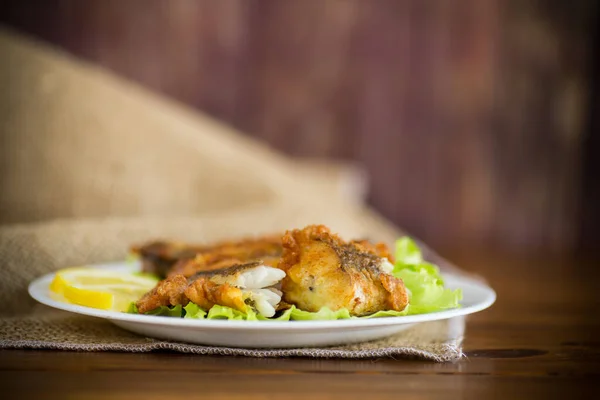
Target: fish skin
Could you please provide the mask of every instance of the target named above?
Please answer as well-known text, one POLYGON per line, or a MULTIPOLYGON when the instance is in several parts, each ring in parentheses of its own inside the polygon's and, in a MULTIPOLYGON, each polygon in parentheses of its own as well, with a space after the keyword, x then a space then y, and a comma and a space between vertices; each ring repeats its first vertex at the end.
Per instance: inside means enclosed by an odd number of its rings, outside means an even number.
POLYGON ((255 259, 262 259, 266 265, 276 267, 282 252, 281 234, 252 238, 246 238, 230 241, 224 241, 203 245, 186 243, 174 241, 157 240, 136 246, 132 246, 131 251, 140 258, 144 272, 151 273, 163 278, 169 276, 182 274, 186 276, 191 276, 199 270, 208 270, 219 268, 218 264, 231 259, 236 259, 246 262, 255 259))

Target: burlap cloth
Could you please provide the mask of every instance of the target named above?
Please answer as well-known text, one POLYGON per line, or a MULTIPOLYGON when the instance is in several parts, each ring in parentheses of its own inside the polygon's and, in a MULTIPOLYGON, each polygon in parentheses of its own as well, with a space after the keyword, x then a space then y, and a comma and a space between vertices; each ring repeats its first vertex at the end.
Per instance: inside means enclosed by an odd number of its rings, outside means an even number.
POLYGON ((128 244, 156 237, 165 237, 196 241, 216 240, 220 238, 272 232, 313 222, 327 223, 345 236, 358 236, 390 241, 399 232, 387 231, 378 221, 376 216, 338 207, 336 211, 313 209, 310 213, 305 206, 268 207, 190 218, 129 218, 61 221, 0 227, 0 298, 2 305, 0 309, 0 348, 26 348, 92 351, 112 351, 145 352, 166 349, 186 353, 270 357, 293 356, 355 358, 383 357, 416 358, 441 362, 458 360, 462 355, 461 346, 465 323, 461 318, 451 320, 419 324, 399 334, 386 339, 353 345, 322 348, 310 348, 263 350, 202 346, 141 337, 121 329, 104 320, 66 313, 38 304, 28 296, 26 289, 29 282, 42 274, 67 266, 123 260, 126 255, 128 244))
MULTIPOLYGON (((347 237, 369 237, 391 243, 401 232, 360 204, 364 193, 363 180, 354 173, 346 180, 347 167, 340 173, 311 163, 307 168, 244 136, 226 125, 41 43, 29 40, 0 27, 0 84, 10 96, 0 96, 0 224, 29 223, 0 226, 0 348, 28 348, 94 351, 119 351, 142 352, 164 349, 190 353, 237 355, 264 357, 291 356, 360 358, 385 356, 450 361, 460 358, 464 319, 417 325, 399 335, 377 342, 317 349, 257 350, 200 346, 141 337, 115 327, 107 321, 61 312, 35 303, 27 294, 27 283, 41 275, 66 266, 123 260, 129 244, 159 237, 193 241, 203 241, 279 231, 312 223, 323 223, 347 237)), ((427 257, 450 268, 429 251, 427 257)))

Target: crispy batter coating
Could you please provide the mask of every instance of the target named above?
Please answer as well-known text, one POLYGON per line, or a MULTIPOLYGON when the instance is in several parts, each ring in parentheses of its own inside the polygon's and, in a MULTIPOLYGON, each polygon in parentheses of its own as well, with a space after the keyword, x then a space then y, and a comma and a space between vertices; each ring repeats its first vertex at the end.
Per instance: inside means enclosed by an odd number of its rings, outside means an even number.
POLYGON ((191 301, 203 309, 208 310, 216 304, 229 307, 241 311, 247 310, 243 290, 233 285, 239 275, 248 270, 263 265, 259 261, 247 263, 243 263, 239 260, 231 259, 222 263, 220 269, 208 271, 202 271, 190 277, 179 274, 167 278, 159 282, 156 287, 146 294, 136 303, 139 313, 145 313, 161 306, 187 305, 191 301))
POLYGON ((269 236, 257 239, 249 239, 238 242, 234 242, 224 243, 205 250, 197 254, 195 258, 186 260, 179 262, 169 271, 168 276, 179 274, 186 276, 191 276, 198 272, 219 269, 225 264, 230 263, 231 260, 238 260, 242 262, 247 262, 259 259, 266 265, 276 267, 280 259, 282 251, 281 236, 269 236))
POLYGON ((283 300, 303 310, 315 312, 325 306, 333 310, 347 308, 352 315, 361 316, 384 310, 402 311, 408 303, 408 296, 403 281, 386 273, 380 268, 385 259, 381 256, 390 252, 381 245, 375 246, 361 242, 345 242, 323 225, 313 225, 300 230, 287 231, 282 240, 284 250, 279 267, 287 273, 282 282, 283 300))
POLYGON ((393 264, 395 260, 390 250, 386 244, 382 243, 378 243, 374 244, 366 240, 355 240, 351 242, 358 246, 361 250, 365 252, 369 252, 388 259, 393 264))
POLYGON ((155 309, 161 306, 183 305, 185 306, 190 301, 184 293, 188 285, 188 279, 182 275, 177 275, 161 281, 150 291, 141 298, 136 303, 139 313, 144 313, 155 309))
POLYGON ((240 311, 245 311, 247 306, 244 301, 242 290, 227 283, 220 284, 216 283, 206 276, 202 276, 194 280, 187 288, 185 292, 185 296, 201 308, 208 311, 212 306, 217 305, 227 306, 240 311))
POLYGON ((381 268, 384 262, 393 260, 388 247, 381 243, 373 244, 366 240, 346 242, 322 225, 313 225, 300 230, 287 231, 283 238, 275 236, 218 243, 209 247, 192 246, 174 242, 157 242, 138 248, 139 253, 148 265, 169 265, 168 276, 136 303, 140 314, 162 306, 186 305, 190 301, 207 310, 216 304, 227 306, 242 311, 246 310, 248 292, 239 287, 235 282, 237 276, 248 269, 263 264, 279 268, 287 273, 281 284, 283 299, 277 306, 279 310, 294 305, 303 310, 314 312, 325 306, 333 310, 346 308, 355 316, 370 314, 382 310, 403 310, 408 303, 408 296, 403 281, 387 273, 381 268))
POLYGON ((168 241, 154 241, 141 246, 135 246, 130 250, 141 257, 143 271, 155 274, 162 278, 181 274, 189 277, 199 271, 212 270, 222 268, 222 264, 227 264, 233 259, 245 262, 260 258, 267 265, 276 267, 282 253, 281 235, 270 235, 257 238, 250 238, 234 241, 219 242, 211 245, 197 245, 168 241))
POLYGON ((199 253, 206 250, 206 246, 192 245, 179 242, 169 241, 153 241, 143 245, 131 247, 132 253, 136 254, 141 258, 142 268, 143 272, 151 273, 163 278, 167 275, 169 271, 177 262, 194 258, 199 253))

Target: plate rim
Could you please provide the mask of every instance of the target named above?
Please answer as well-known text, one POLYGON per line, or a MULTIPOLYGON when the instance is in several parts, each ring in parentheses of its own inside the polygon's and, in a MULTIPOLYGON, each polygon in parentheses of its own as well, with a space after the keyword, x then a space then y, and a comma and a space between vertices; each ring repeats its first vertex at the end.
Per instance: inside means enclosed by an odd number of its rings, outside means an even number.
MULTIPOLYGON (((191 319, 131 314, 123 312, 104 310, 62 302, 53 299, 43 291, 49 291, 49 286, 57 271, 40 276, 28 284, 28 293, 36 301, 46 306, 64 311, 87 316, 129 323, 138 323, 158 326, 205 329, 255 330, 286 331, 296 331, 322 329, 368 328, 404 324, 410 324, 442 320, 472 314, 487 309, 495 303, 497 296, 495 291, 485 283, 463 275, 441 272, 444 280, 454 280, 458 282, 464 282, 462 286, 474 286, 485 292, 485 299, 478 303, 470 306, 429 313, 395 317, 388 317, 365 319, 320 320, 300 321, 262 321, 191 319)), ((139 264, 126 261, 92 264, 84 266, 88 268, 106 268, 122 270, 126 268, 132 271, 139 271, 139 264)))

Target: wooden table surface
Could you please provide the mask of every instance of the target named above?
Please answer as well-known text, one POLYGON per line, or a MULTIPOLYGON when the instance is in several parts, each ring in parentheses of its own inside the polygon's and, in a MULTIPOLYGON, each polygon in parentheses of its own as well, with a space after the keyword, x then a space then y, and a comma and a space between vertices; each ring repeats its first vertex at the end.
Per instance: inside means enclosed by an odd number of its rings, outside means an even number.
POLYGON ((220 399, 256 399, 277 398, 296 399, 344 398, 443 398, 462 397, 482 399, 493 398, 598 398, 588 393, 594 390, 600 395, 600 335, 598 280, 600 275, 593 262, 554 257, 532 258, 500 256, 489 253, 480 255, 453 254, 450 259, 468 270, 483 274, 498 293, 498 301, 492 308, 468 318, 465 345, 466 358, 456 363, 441 364, 429 362, 386 359, 370 360, 259 359, 236 357, 199 356, 167 353, 137 354, 0 350, 0 393, 11 395, 3 398, 50 398, 91 399, 106 397, 128 399, 162 399, 200 397, 220 399))

